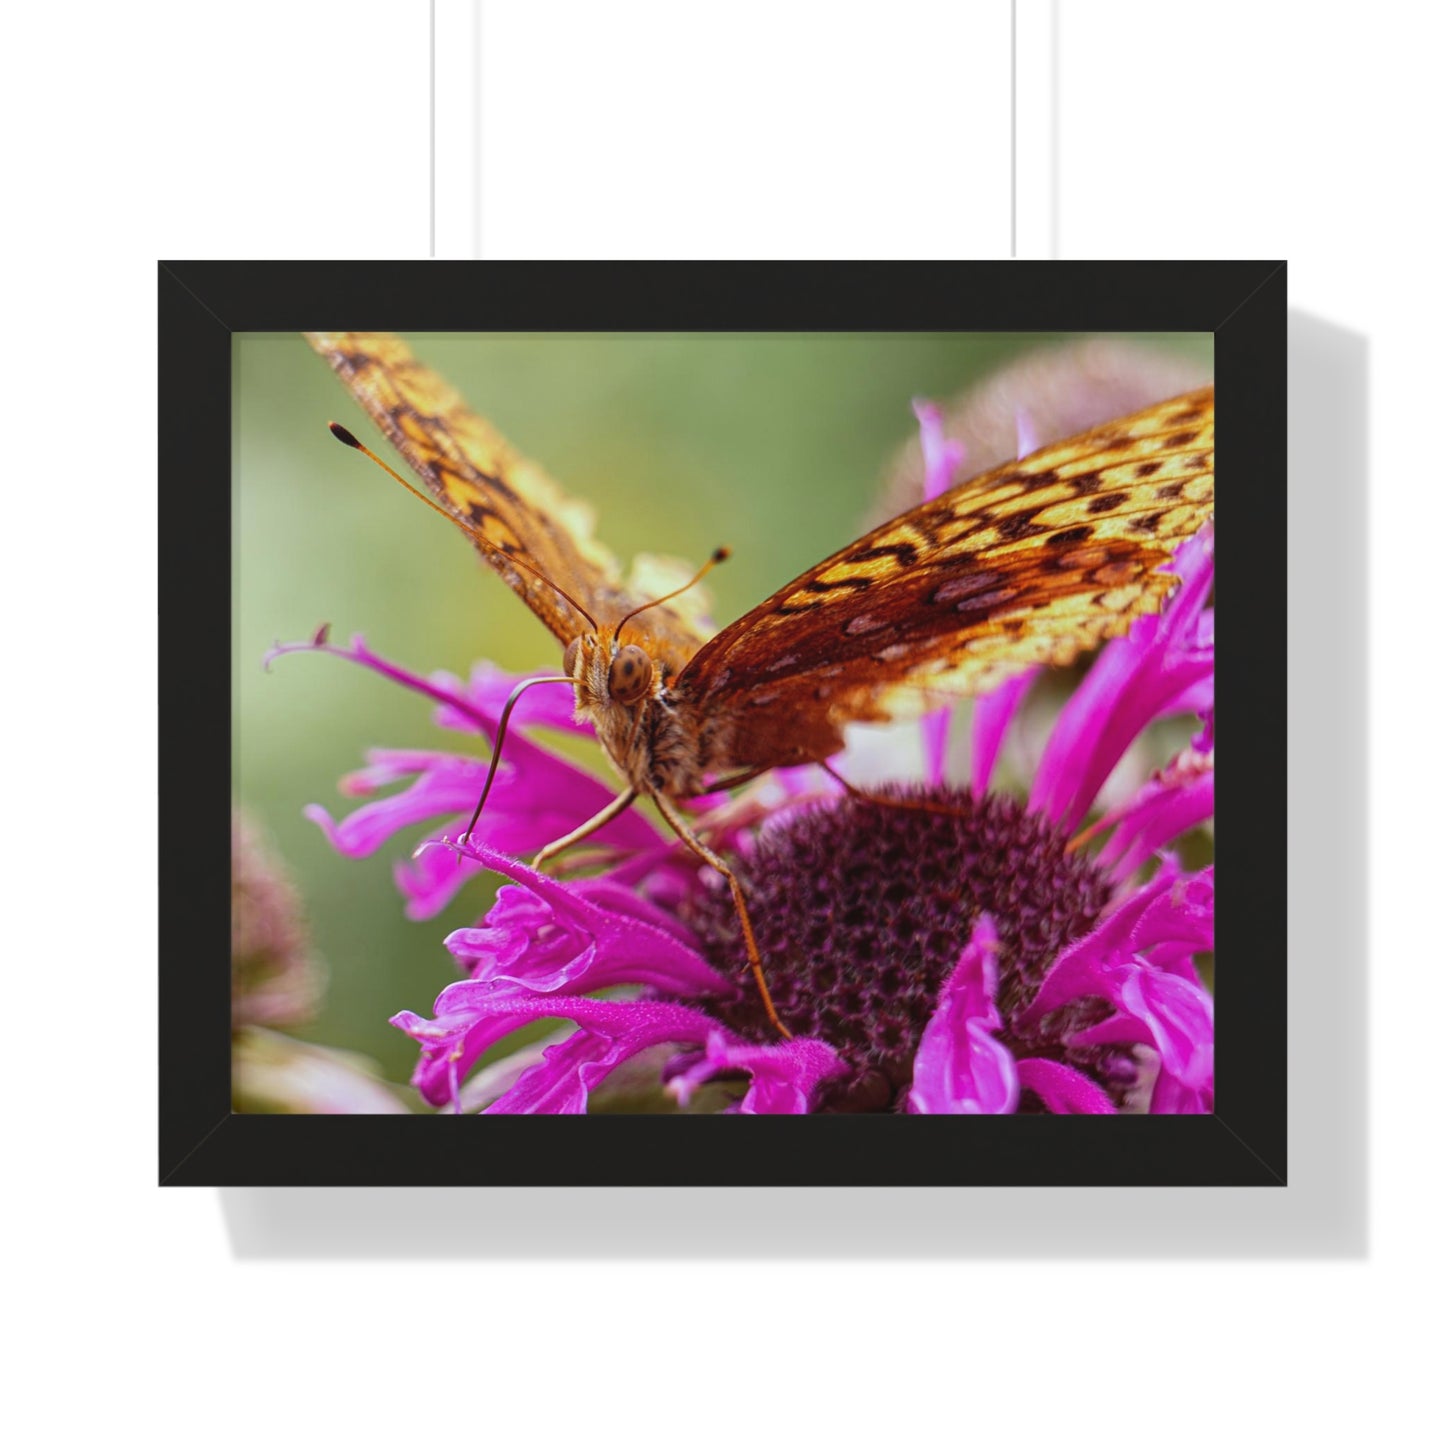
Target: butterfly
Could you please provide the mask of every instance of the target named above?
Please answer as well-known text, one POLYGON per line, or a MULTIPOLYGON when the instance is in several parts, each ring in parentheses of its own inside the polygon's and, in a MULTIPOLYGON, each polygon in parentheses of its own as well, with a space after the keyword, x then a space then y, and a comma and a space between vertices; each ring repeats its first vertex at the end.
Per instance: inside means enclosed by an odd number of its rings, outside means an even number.
MULTIPOLYGON (((626 786, 598 816, 542 851, 538 863, 587 836, 641 797, 651 798, 674 832, 728 880, 763 1005, 780 1033, 741 887, 724 860, 695 834, 678 803, 788 764, 822 763, 842 749, 844 726, 914 714, 960 692, 977 693, 1032 664, 1065 665, 1160 607, 1178 579, 1160 567, 1213 515, 1213 387, 1179 396, 974 476, 874 529, 810 569, 719 632, 711 632, 683 588, 654 601, 622 583, 616 559, 592 535, 591 512, 513 448, 396 337, 383 333, 317 332, 307 337, 425 484, 435 507, 450 517, 563 646, 562 675, 626 786)), ((344 427, 332 426, 342 441, 367 451, 344 427)))

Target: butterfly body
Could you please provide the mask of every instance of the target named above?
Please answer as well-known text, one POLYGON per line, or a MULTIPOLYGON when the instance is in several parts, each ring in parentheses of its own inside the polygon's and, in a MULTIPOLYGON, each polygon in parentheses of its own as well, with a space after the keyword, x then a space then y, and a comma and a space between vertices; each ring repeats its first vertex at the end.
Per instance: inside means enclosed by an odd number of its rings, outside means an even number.
POLYGON ((661 794, 679 801, 705 790, 705 766, 698 729, 691 727, 659 659, 654 659, 642 644, 621 644, 614 628, 604 628, 597 633, 581 634, 564 652, 563 671, 574 683, 577 720, 589 723, 617 772, 643 796, 661 794))

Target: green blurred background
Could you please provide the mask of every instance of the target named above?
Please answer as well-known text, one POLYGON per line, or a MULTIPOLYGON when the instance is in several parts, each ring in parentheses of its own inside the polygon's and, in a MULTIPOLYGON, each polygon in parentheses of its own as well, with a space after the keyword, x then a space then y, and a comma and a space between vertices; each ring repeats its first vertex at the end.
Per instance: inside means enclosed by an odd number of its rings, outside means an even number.
MULTIPOLYGON (((402 1007, 429 1015, 436 992, 457 976, 440 940, 486 911, 492 890, 475 883, 441 916, 420 924, 405 920, 390 871, 413 843, 409 835, 364 861, 339 858, 300 810, 314 800, 341 816, 353 805, 336 794, 337 777, 360 766, 367 747, 465 748, 467 739, 431 727, 429 703, 361 668, 325 656, 288 656, 263 673, 260 659, 272 642, 302 640, 327 621, 340 643, 359 631, 382 656, 424 674, 440 668, 462 675, 482 656, 514 671, 557 665, 559 647, 451 527, 327 433, 327 420, 339 420, 391 462, 401 463, 328 367, 298 335, 245 334, 233 340, 233 774, 235 795, 275 843, 301 892, 314 943, 331 978, 323 1011, 300 1035, 370 1055, 394 1082, 408 1078, 416 1047, 385 1020, 402 1007)), ((681 335, 447 334, 408 336, 414 350, 565 488, 598 508, 598 535, 627 563, 640 550, 701 560, 720 543, 733 548, 733 558, 709 579, 716 620, 724 624, 858 533, 895 450, 916 431, 909 403, 916 395, 945 399, 1023 354, 1073 338, 1042 334, 681 335)), ((1149 343, 1208 365, 1211 336, 1149 337, 1149 343)))

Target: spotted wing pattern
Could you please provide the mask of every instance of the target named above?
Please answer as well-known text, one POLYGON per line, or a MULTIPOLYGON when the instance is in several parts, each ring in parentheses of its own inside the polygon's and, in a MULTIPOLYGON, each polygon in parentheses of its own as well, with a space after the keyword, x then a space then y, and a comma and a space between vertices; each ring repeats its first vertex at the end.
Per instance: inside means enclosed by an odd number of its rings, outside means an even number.
POLYGON ((1207 387, 1105 425, 979 475, 877 528, 802 575, 702 646, 675 684, 678 705, 703 717, 704 758, 715 769, 763 768, 825 757, 841 747, 841 728, 850 721, 878 721, 922 710, 950 694, 979 692, 1035 663, 1062 665, 1124 630, 1134 618, 1158 610, 1177 579, 1159 569, 1213 514, 1214 389, 1207 387))
MULTIPOLYGON (((567 495, 538 465, 516 452, 494 427, 471 411, 452 387, 421 363, 402 340, 387 333, 313 332, 306 335, 441 505, 472 532, 485 559, 563 644, 590 628, 573 607, 531 572, 508 563, 515 556, 555 582, 602 622, 616 619, 645 601, 619 580, 617 559, 592 536, 593 512, 585 504, 567 495)), ((661 607, 647 612, 645 629, 651 652, 676 673, 708 635, 685 605, 661 607)))

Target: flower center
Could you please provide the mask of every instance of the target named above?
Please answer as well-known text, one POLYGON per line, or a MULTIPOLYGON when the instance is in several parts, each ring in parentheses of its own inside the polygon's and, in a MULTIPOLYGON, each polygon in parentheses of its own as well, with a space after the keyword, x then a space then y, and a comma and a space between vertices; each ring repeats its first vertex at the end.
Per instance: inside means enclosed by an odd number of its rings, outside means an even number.
MULTIPOLYGON (((729 860, 745 890, 771 993, 779 1015, 795 1035, 820 1037, 839 1051, 855 1070, 823 1103, 833 1109, 890 1109, 906 1096, 921 1035, 982 911, 992 915, 998 934, 1000 1036, 1023 1055, 1055 1057, 1086 1068, 1117 1094, 1114 1060, 1084 1058, 1061 1047, 1061 1035, 1093 1018, 1045 1019, 1049 1035, 1022 1039, 1010 1033, 1010 1020, 1031 998, 1060 949, 1091 930, 1110 894, 1107 880, 1085 855, 1067 853, 1067 837, 1007 795, 974 799, 966 790, 887 788, 881 796, 930 805, 905 808, 848 796, 763 828, 750 855, 729 860)), ((716 967, 739 979, 748 973, 738 920, 725 888, 696 893, 683 912, 716 967)), ((720 1019, 738 1034, 768 1043, 777 1039, 750 981, 741 1000, 717 1008, 720 1019)))

